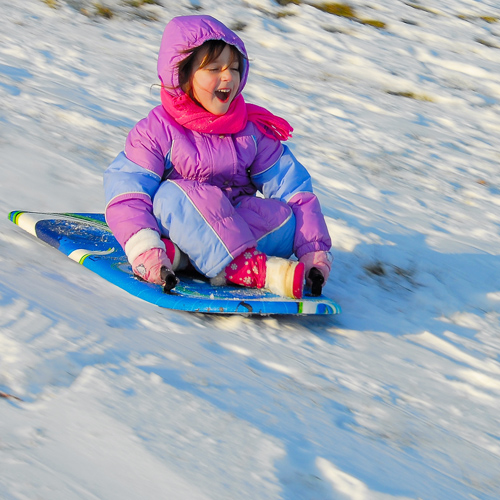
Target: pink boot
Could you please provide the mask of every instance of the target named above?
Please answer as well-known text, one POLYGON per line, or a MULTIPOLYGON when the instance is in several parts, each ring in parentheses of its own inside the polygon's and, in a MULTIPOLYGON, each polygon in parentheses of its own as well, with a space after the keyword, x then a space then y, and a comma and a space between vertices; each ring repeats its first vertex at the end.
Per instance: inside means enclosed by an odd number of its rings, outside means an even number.
POLYGON ((189 264, 189 259, 187 255, 178 248, 176 244, 166 237, 162 237, 161 239, 165 245, 166 251, 167 256, 172 264, 171 269, 174 271, 183 270, 187 268, 189 264))
POLYGON ((242 286, 254 288, 264 288, 278 295, 298 299, 302 298, 304 285, 304 279, 305 269, 302 263, 276 257, 268 257, 263 253, 254 248, 249 248, 233 260, 217 277, 212 280, 212 284, 224 284, 228 282, 242 286))

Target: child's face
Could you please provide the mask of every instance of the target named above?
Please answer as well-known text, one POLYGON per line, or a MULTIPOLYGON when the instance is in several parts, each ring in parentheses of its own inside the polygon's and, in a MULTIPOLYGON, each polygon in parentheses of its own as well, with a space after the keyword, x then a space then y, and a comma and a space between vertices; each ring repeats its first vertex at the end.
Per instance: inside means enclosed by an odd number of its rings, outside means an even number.
POLYGON ((239 63, 234 57, 230 47, 226 45, 219 57, 202 68, 200 66, 206 54, 206 50, 201 50, 194 60, 193 69, 191 76, 191 86, 193 97, 208 111, 215 115, 222 115, 226 113, 238 90, 240 82, 239 63))

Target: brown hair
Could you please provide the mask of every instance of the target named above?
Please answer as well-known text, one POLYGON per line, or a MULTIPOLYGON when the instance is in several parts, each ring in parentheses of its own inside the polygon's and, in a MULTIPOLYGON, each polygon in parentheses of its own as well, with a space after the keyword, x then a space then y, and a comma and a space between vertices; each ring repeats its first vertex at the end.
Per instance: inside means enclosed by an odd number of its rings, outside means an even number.
POLYGON ((196 57, 201 50, 206 50, 206 54, 197 70, 198 69, 205 67, 218 58, 228 44, 230 48, 232 56, 231 63, 238 61, 240 77, 241 77, 243 73, 244 55, 233 45, 229 44, 222 40, 208 40, 203 44, 191 50, 186 51, 187 57, 180 61, 178 64, 179 86, 184 92, 192 97, 190 79, 193 69, 193 64, 196 57))

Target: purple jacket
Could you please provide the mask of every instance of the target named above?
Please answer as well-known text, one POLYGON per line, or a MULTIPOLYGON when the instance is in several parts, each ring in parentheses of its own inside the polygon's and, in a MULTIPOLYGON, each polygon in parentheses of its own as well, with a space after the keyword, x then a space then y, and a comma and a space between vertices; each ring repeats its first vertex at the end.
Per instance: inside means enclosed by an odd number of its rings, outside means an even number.
MULTIPOLYGON (((293 225, 291 249, 282 254, 296 253, 297 258, 310 251, 330 250, 331 243, 318 200, 312 191, 311 179, 304 167, 296 160, 286 145, 261 133, 250 121, 240 133, 229 135, 203 134, 184 128, 159 105, 134 127, 127 137, 125 149, 106 170, 104 177, 107 222, 132 262, 141 252, 159 246, 148 230, 171 237, 191 258, 196 251, 190 242, 197 240, 197 233, 204 242, 203 253, 196 259, 195 266, 207 276, 213 276, 241 252, 265 239, 255 228, 247 211, 239 208, 248 206, 257 193, 286 205, 290 215, 270 204, 268 209, 260 209, 259 218, 266 221, 268 232, 282 239, 279 228, 293 225), (174 234, 171 220, 182 220, 183 230, 174 234), (221 198, 214 194, 213 188, 221 192, 221 198), (183 243, 184 232, 190 235, 183 243), (174 193, 182 193, 181 199, 174 193)), ((239 92, 243 90, 247 80, 248 66, 244 44, 238 36, 218 21, 208 16, 186 16, 173 19, 165 28, 158 59, 158 73, 161 83, 173 94, 180 93, 176 64, 186 56, 185 51, 198 46, 211 39, 221 39, 237 47, 245 57, 239 92)))

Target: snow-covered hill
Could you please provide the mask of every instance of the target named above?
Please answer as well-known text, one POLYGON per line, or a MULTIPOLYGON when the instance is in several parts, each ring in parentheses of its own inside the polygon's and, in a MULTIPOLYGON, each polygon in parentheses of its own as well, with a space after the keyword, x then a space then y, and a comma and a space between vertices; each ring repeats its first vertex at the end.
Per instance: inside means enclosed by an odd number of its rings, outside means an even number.
POLYGON ((271 0, 161 0, 162 5, 103 0, 113 17, 100 17, 91 1, 0 0, 0 186, 0 391, 22 399, 0 398, 0 499, 142 499, 430 500, 497 499, 500 491, 500 7, 494 1, 351 0, 356 18, 334 16, 313 5, 280 5, 271 0), (312 173, 334 242, 335 264, 325 291, 343 306, 343 315, 332 319, 213 317, 162 310, 129 296, 21 231, 7 220, 9 210, 103 211, 102 171, 122 148, 128 130, 157 103, 156 56, 163 27, 172 16, 207 13, 240 30, 251 57, 251 75, 244 97, 289 119, 295 128, 292 149, 312 173))

